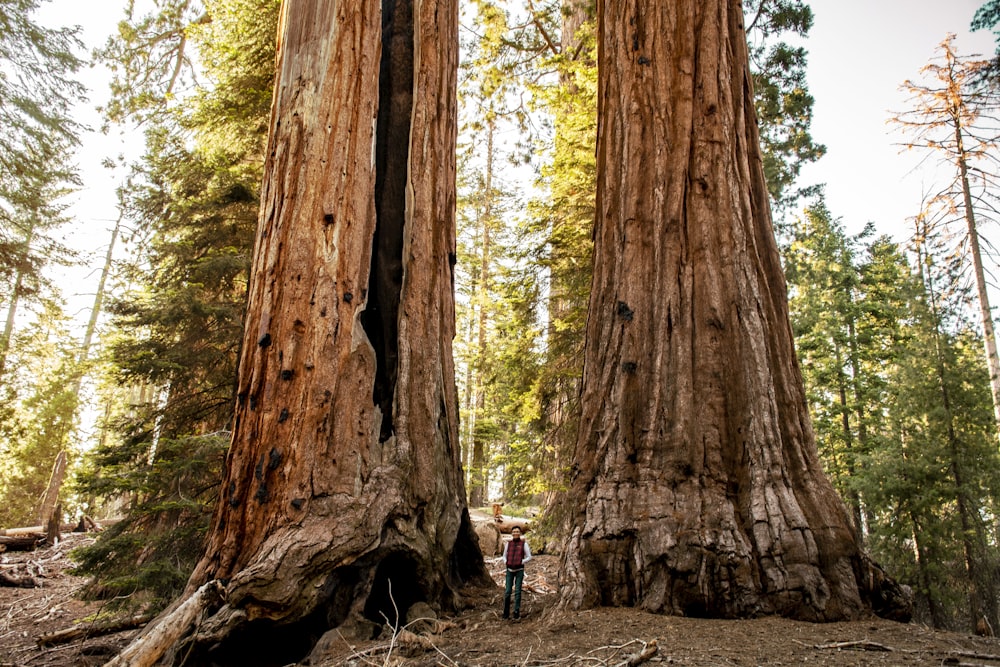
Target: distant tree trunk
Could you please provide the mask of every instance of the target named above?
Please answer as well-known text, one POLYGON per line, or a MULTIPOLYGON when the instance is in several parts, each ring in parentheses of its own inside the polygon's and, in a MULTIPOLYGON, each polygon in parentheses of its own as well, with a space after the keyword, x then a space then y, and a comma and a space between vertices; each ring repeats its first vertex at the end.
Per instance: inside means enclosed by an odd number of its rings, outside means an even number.
POLYGON ((940 395, 940 406, 946 421, 948 468, 955 491, 955 503, 961 529, 961 536, 969 587, 969 630, 975 633, 977 621, 986 617, 994 628, 1000 623, 996 589, 987 567, 983 565, 986 542, 981 517, 968 487, 963 443, 956 428, 948 379, 949 371, 942 338, 941 321, 937 294, 933 279, 924 262, 920 261, 921 278, 933 317, 934 367, 940 395))
MULTIPOLYGON (((848 400, 847 391, 848 378, 844 368, 844 362, 841 346, 839 342, 834 341, 833 348, 837 371, 836 381, 841 421, 841 429, 844 440, 844 450, 843 454, 847 480, 846 501, 852 520, 852 524, 858 544, 863 544, 863 525, 861 496, 854 484, 857 479, 857 472, 855 463, 858 453, 850 423, 851 407, 848 400)), ((854 363, 856 359, 852 357, 850 362, 854 363)), ((853 321, 849 324, 853 328, 853 321)))
POLYGON ((270 659, 279 665, 301 659, 324 630, 335 627, 376 628, 396 622, 419 600, 440 608, 454 608, 463 582, 486 580, 482 557, 466 507, 457 433, 457 402, 451 346, 454 332, 455 190, 457 7, 455 0, 351 0, 302 0, 282 4, 278 69, 237 393, 237 404, 227 470, 204 556, 190 580, 188 596, 207 581, 225 581, 225 604, 200 626, 201 636, 228 665, 270 659))
MULTIPOLYGON (((477 330, 477 349, 474 400, 475 423, 478 427, 485 415, 486 405, 485 375, 487 359, 487 306, 489 299, 492 259, 491 227, 494 223, 493 217, 494 201, 493 181, 495 152, 494 142, 495 134, 495 121, 492 116, 487 118, 487 139, 485 177, 482 208, 480 212, 481 223, 480 264, 477 330)), ((482 429, 473 429, 473 449, 470 481, 469 504, 473 507, 482 507, 488 499, 487 437, 482 429)))
MULTIPOLYGON (((733 617, 772 613, 813 620, 845 619, 867 611, 869 589, 892 586, 861 552, 844 505, 823 473, 818 458, 790 329, 785 285, 773 232, 761 161, 740 1, 734 0, 682 0, 660 3, 599 0, 598 185, 594 272, 584 362, 581 422, 570 499, 576 514, 563 556, 563 606, 634 605, 656 612, 733 617)), ((906 601, 889 602, 902 617, 907 613, 906 601)))
MULTIPOLYGON (((7 360, 10 350, 17 310, 24 286, 25 271, 18 268, 9 298, 4 328, 0 335, 0 381, 5 373, 7 360)), ((34 234, 33 225, 27 229, 23 244, 25 259, 34 234)))
POLYGON ((968 163, 963 141, 963 128, 960 114, 955 114, 955 138, 958 155, 958 162, 965 217, 982 324, 985 350, 990 378, 990 384, 994 410, 994 419, 1000 433, 1000 357, 997 350, 996 337, 981 251, 979 235, 968 172, 968 163))

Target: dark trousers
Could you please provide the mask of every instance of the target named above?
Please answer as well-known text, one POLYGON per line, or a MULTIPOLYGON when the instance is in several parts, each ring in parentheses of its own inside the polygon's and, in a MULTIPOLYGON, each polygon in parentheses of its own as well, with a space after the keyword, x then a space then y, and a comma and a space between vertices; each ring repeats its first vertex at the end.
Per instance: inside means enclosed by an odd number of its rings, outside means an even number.
POLYGON ((524 576, 524 567, 516 569, 507 568, 506 573, 503 618, 509 617, 510 611, 511 596, 512 588, 514 593, 514 616, 519 618, 520 612, 522 585, 524 576))

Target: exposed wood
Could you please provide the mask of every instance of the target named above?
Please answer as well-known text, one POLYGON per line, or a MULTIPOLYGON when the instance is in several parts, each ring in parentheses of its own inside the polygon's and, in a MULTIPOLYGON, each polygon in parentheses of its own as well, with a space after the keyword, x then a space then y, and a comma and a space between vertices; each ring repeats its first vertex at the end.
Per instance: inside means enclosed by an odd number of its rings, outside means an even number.
POLYGON ((117 621, 112 623, 98 624, 83 623, 61 630, 46 633, 39 636, 35 641, 40 648, 67 643, 82 639, 112 634, 141 627, 150 621, 151 617, 147 615, 140 615, 117 621))
POLYGON ((480 548, 484 556, 489 557, 493 557, 502 553, 502 542, 501 533, 494 520, 489 519, 487 520, 479 520, 473 522, 475 531, 478 539, 480 548))
POLYGON ((658 644, 656 640, 652 640, 646 643, 640 651, 630 656, 625 660, 617 664, 616 667, 635 667, 648 661, 655 657, 658 651, 658 644))
MULTIPOLYGON (((36 518, 44 525, 51 526, 52 517, 56 510, 60 491, 65 475, 67 464, 67 452, 62 449, 56 456, 47 486, 42 498, 36 518)), ((58 522, 55 530, 58 532, 58 522)))
POLYGON ((62 507, 61 503, 56 503, 55 507, 50 512, 47 524, 46 535, 46 542, 51 545, 55 545, 61 538, 61 529, 62 507))
POLYGON ((502 517, 499 519, 495 519, 494 522, 497 528, 501 533, 510 534, 513 528, 517 527, 521 529, 522 533, 526 533, 530 531, 530 522, 524 519, 514 518, 506 518, 502 517))
MULTIPOLYGON (((0 537, 14 537, 46 533, 48 526, 39 525, 35 526, 17 527, 4 529, 0 529, 0 537)), ((79 523, 68 523, 64 522, 60 524, 60 532, 86 532, 77 530, 79 523)), ((90 530, 98 531, 102 529, 101 525, 88 517, 86 517, 86 525, 90 526, 90 530)), ((117 520, 108 520, 112 523, 119 521, 117 520)))
POLYGON ((1000 654, 990 654, 974 652, 956 651, 952 651, 948 653, 952 656, 971 658, 981 660, 996 661, 1000 661, 1000 654))
POLYGON ((131 644, 117 656, 106 664, 105 667, 149 667, 154 664, 182 637, 189 632, 198 620, 224 594, 220 582, 212 581, 203 585, 189 597, 170 611, 159 618, 157 624, 131 644))

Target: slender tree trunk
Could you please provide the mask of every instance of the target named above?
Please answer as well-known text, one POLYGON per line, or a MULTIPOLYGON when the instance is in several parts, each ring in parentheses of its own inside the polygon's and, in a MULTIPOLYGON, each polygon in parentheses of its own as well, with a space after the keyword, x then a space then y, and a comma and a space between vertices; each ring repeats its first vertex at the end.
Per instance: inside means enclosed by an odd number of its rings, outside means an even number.
POLYGON ((457 4, 452 0, 300 0, 282 4, 278 69, 238 385, 233 438, 221 495, 203 558, 190 580, 188 595, 206 581, 226 581, 225 604, 201 625, 199 636, 232 664, 269 655, 279 664, 300 660, 324 628, 381 628, 384 616, 392 623, 420 600, 439 608, 455 607, 463 581, 486 581, 482 558, 466 509, 457 430, 457 402, 451 346, 454 333, 455 187, 457 4))
POLYGON ((956 119, 955 134, 963 195, 964 211, 972 258, 984 338, 985 352, 987 358, 995 421, 1000 434, 1000 359, 998 355, 995 332, 982 259, 975 213, 973 206, 963 139, 961 121, 956 119))
POLYGON ((851 514, 853 527, 858 544, 863 544, 862 517, 862 508, 860 495, 853 486, 856 476, 855 459, 856 455, 854 439, 850 424, 850 417, 851 411, 848 400, 847 391, 847 379, 843 369, 844 362, 842 358, 840 344, 835 342, 834 347, 835 361, 838 371, 837 377, 838 395, 840 405, 841 427, 844 439, 844 454, 848 488, 846 492, 848 508, 851 514))
MULTIPOLYGON (((490 288, 492 257, 491 227, 493 223, 494 197, 493 184, 495 123, 494 118, 487 118, 486 168, 481 217, 480 271, 478 293, 477 348, 475 395, 475 411, 477 424, 484 415, 486 407, 486 389, 484 381, 487 351, 487 325, 488 319, 487 306, 490 300, 489 292, 490 288)), ((475 507, 482 507, 487 499, 489 478, 486 459, 486 450, 488 443, 484 440, 485 436, 481 431, 473 430, 473 439, 472 482, 470 492, 470 506, 475 507)))
MULTIPOLYGON (((941 560, 934 557, 932 550, 925 539, 925 530, 923 522, 912 505, 905 510, 911 524, 911 538, 913 544, 919 582, 924 591, 932 624, 934 628, 942 629, 946 628, 946 618, 935 587, 935 580, 930 570, 930 565, 941 560)), ((908 458, 907 447, 907 434, 901 424, 896 424, 896 441, 900 443, 899 459, 905 462, 908 458)), ((902 474, 905 482, 912 483, 905 468, 902 474)))
POLYGON ((939 629, 946 629, 946 620, 942 609, 934 590, 935 582, 928 569, 928 564, 933 562, 923 541, 923 530, 911 509, 909 516, 913 528, 912 537, 916 558, 918 578, 925 592, 928 606, 928 611, 931 617, 932 627, 939 629))
MULTIPOLYGON (((0 336, 0 380, 5 372, 7 360, 9 353, 17 310, 22 293, 24 280, 24 271, 19 269, 16 274, 9 299, 4 328, 0 336)), ((29 225, 23 245, 26 257, 33 238, 34 227, 29 225)))
MULTIPOLYGON (((666 3, 599 0, 599 83, 598 188, 594 272, 584 363, 581 427, 570 499, 577 516, 563 555, 563 606, 636 605, 655 612, 733 617, 771 613, 816 620, 849 619, 867 611, 871 589, 893 586, 865 557, 855 539, 845 507, 821 470, 793 345, 784 279, 773 233, 759 147, 741 5, 737 0, 682 0, 666 3)), ((907 601, 897 598, 887 605, 905 617, 907 601)))
POLYGON ((946 421, 948 468, 955 490, 955 501, 961 529, 961 537, 970 592, 968 600, 970 619, 970 631, 974 632, 979 619, 988 616, 993 627, 997 627, 996 600, 981 562, 981 548, 976 548, 983 544, 979 517, 973 514, 974 508, 970 507, 962 449, 955 427, 947 378, 948 372, 940 327, 940 318, 934 284, 930 275, 924 273, 923 262, 920 262, 922 279, 925 291, 929 296, 933 327, 936 380, 940 391, 941 405, 946 421))
MULTIPOLYGON (((853 479, 858 458, 857 454, 866 454, 869 449, 869 439, 867 425, 866 406, 861 385, 863 372, 861 364, 856 321, 852 318, 848 325, 850 362, 852 371, 852 387, 855 417, 857 421, 857 447, 851 462, 851 474, 853 479)), ((857 533, 859 544, 864 545, 866 541, 866 533, 868 528, 873 525, 874 517, 871 509, 864 500, 860 492, 855 491, 857 504, 859 509, 855 520, 865 522, 857 524, 857 533)), ((849 294, 849 300, 853 311, 854 304, 853 297, 849 294)))
POLYGON ((79 361, 81 365, 87 360, 99 317, 102 311, 108 277, 112 266, 114 251, 120 231, 122 218, 121 211, 112 232, 106 253, 89 320, 81 346, 79 361))

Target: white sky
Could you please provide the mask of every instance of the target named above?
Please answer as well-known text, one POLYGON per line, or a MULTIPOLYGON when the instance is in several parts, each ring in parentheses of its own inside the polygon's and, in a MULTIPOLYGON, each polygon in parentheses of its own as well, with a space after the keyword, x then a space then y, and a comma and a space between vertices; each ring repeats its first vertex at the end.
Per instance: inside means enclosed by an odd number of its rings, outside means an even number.
POLYGON ((936 49, 950 31, 955 33, 958 54, 991 56, 995 51, 993 35, 988 31, 968 32, 971 19, 982 0, 811 0, 815 21, 805 48, 809 50, 808 86, 815 99, 812 136, 827 147, 827 153, 818 163, 803 169, 803 183, 826 183, 827 204, 834 216, 842 218, 849 232, 859 231, 867 221, 874 221, 878 232, 890 234, 899 242, 909 237, 911 225, 906 220, 919 212, 922 192, 933 189, 930 175, 912 172, 921 156, 913 151, 900 154, 901 135, 885 122, 896 112, 906 110, 906 96, 898 88, 907 79, 919 80, 919 70, 936 55, 936 49))
MULTIPOLYGON (((801 184, 826 182, 827 204, 835 217, 841 217, 850 232, 858 231, 868 220, 875 221, 878 230, 903 241, 909 234, 907 219, 917 212, 923 191, 929 189, 928 176, 911 172, 919 157, 913 153, 899 154, 898 137, 886 123, 891 111, 904 110, 906 101, 898 86, 907 78, 915 78, 948 32, 956 32, 959 54, 993 54, 993 36, 988 31, 968 32, 969 23, 981 0, 811 0, 816 20, 806 45, 809 52, 808 82, 815 101, 813 135, 829 152, 818 164, 805 167, 801 184)), ((114 192, 117 176, 100 166, 101 160, 126 150, 133 154, 138 147, 123 145, 120 137, 87 136, 78 161, 87 186, 77 195, 76 218, 79 223, 67 236, 92 253, 91 267, 99 267, 116 213, 114 192)), ((43 7, 43 20, 57 24, 82 25, 84 38, 91 47, 102 44, 121 17, 124 0, 53 0, 43 7)), ((81 109, 86 123, 96 127, 100 121, 93 107, 106 98, 107 76, 99 71, 87 71, 88 80, 94 88, 90 102, 81 109)), ((97 268, 76 278, 65 297, 87 303, 84 297, 96 287, 97 268)))

